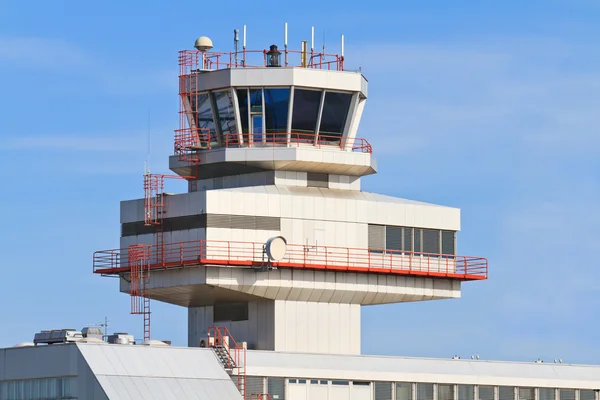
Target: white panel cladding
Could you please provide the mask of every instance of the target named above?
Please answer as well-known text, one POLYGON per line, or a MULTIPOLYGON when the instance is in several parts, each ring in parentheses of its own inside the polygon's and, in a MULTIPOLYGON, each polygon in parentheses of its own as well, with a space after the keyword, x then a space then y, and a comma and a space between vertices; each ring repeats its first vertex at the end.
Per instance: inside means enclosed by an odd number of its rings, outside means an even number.
POLYGON ((279 322, 274 326, 275 332, 275 351, 283 351, 317 353, 352 354, 360 354, 360 306, 355 304, 321 303, 298 301, 275 301, 275 319, 279 322))
POLYGON ((226 326, 230 331, 232 336, 238 343, 243 341, 247 342, 249 349, 274 350, 274 328, 275 324, 274 313, 274 303, 271 299, 248 302, 248 320, 242 321, 214 321, 213 306, 195 307, 190 307, 188 311, 188 346, 193 347, 198 347, 201 340, 207 336, 208 328, 215 325, 222 326, 226 326))
POLYGON ((352 399, 350 391, 350 386, 348 385, 331 385, 329 389, 329 399, 332 400, 348 400, 352 399))

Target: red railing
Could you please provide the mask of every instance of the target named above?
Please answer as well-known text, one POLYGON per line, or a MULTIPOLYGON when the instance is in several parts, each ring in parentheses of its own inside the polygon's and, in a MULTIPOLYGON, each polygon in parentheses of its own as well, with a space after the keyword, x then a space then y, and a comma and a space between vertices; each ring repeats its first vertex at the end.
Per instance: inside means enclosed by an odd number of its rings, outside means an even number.
POLYGON ((372 145, 364 138, 345 139, 339 136, 325 135, 310 133, 269 133, 252 135, 247 133, 235 133, 225 134, 219 142, 212 141, 210 133, 207 129, 185 128, 176 131, 174 148, 175 154, 180 155, 180 158, 190 158, 186 154, 198 150, 209 150, 219 148, 266 147, 314 147, 322 149, 337 149, 372 154, 372 145))
POLYGON ((228 369, 237 369, 237 386, 243 398, 246 399, 246 348, 235 341, 227 327, 221 327, 213 326, 208 328, 208 337, 215 337, 214 345, 210 347, 216 347, 221 346, 228 356, 224 361, 224 367, 228 369))
POLYGON ((271 396, 268 394, 251 394, 250 399, 251 400, 273 400, 271 396))
MULTIPOLYGON (((437 277, 462 280, 485 280, 488 275, 488 259, 477 257, 397 251, 376 252, 368 249, 288 244, 285 257, 279 262, 272 263, 273 267, 337 271, 343 271, 437 277)), ((267 257, 263 250, 264 243, 203 240, 164 244, 160 250, 156 245, 150 247, 149 262, 149 270, 196 265, 219 265, 236 267, 258 267, 266 265, 267 257)), ((113 275, 130 271, 127 249, 96 251, 92 261, 94 273, 113 275)))
MULTIPOLYGON (((179 57, 180 75, 186 75, 194 73, 198 70, 216 70, 232 68, 266 68, 268 64, 267 50, 246 50, 235 52, 207 52, 203 53, 197 50, 184 50, 179 52, 179 57)), ((337 71, 344 71, 344 57, 337 54, 332 54, 310 51, 304 52, 297 50, 282 50, 278 60, 281 67, 303 67, 307 68, 337 71)))

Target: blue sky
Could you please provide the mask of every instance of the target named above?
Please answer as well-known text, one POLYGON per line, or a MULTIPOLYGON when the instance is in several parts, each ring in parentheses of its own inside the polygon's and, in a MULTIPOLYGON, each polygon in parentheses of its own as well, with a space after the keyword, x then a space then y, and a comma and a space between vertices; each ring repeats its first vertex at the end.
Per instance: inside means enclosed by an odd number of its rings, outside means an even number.
MULTIPOLYGON (((594 0, 566 0, 483 2, 472 0, 445 1, 351 2, 307 1, 286 7, 285 2, 245 2, 225 8, 219 3, 183 1, 28 2, 5 0, 0 5, 0 168, 4 190, 0 205, 4 213, 0 289, 0 347, 31 339, 36 330, 58 327, 80 327, 109 318, 112 329, 142 334, 142 317, 129 315, 129 298, 118 292, 117 281, 91 274, 92 251, 119 246, 119 201, 142 196, 142 173, 150 134, 152 172, 166 171, 177 121, 177 50, 192 47, 195 37, 209 34, 218 50, 231 50, 233 29, 248 25, 248 48, 261 49, 282 41, 283 22, 289 22, 291 44, 310 38, 310 26, 315 25, 318 47, 324 36, 329 50, 337 50, 339 33, 345 34, 347 67, 361 67, 369 80, 369 96, 359 135, 372 141, 381 172, 363 180, 363 190, 460 207, 463 213, 458 252, 490 258, 490 281, 464 284, 462 299, 363 308, 363 353, 439 357, 480 355, 483 359, 524 360, 563 358, 568 363, 600 363, 600 350, 597 345, 600 273, 596 255, 600 250, 600 157, 600 51, 598 47, 600 4, 594 0)), ((187 344, 187 314, 185 309, 153 302, 153 337, 187 344)))

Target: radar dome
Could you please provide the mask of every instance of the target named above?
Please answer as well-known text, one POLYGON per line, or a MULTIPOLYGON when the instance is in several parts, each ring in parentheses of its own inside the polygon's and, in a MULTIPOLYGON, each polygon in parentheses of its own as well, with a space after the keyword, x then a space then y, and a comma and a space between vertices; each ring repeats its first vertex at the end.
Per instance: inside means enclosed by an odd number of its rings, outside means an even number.
POLYGON ((202 51, 207 51, 213 48, 213 44, 211 39, 205 36, 200 36, 195 42, 194 46, 197 50, 202 51))

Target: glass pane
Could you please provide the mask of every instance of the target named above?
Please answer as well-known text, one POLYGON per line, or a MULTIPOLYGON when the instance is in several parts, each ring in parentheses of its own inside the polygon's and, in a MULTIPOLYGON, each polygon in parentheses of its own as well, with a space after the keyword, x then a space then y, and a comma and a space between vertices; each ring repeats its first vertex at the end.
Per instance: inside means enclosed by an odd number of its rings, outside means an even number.
POLYGON ((295 89, 294 93, 292 123, 292 132, 298 135, 292 135, 292 141, 298 141, 298 140, 310 142, 315 138, 311 134, 315 132, 320 104, 322 92, 313 90, 295 89))
POLYGON ((442 231, 442 254, 450 254, 454 255, 455 253, 455 232, 453 231, 442 231))
POLYGON ((341 136, 345 125, 347 115, 349 111, 352 94, 348 93, 344 93, 326 92, 319 130, 319 139, 321 143, 326 142, 339 142, 341 136))
POLYGON ((431 383, 417 383, 416 388, 416 400, 433 400, 433 384, 431 383))
POLYGON ((412 244, 413 228, 404 227, 403 230, 403 250, 410 252, 414 251, 413 250, 412 244))
POLYGON ((402 250, 402 227, 390 226, 386 226, 386 239, 385 250, 398 251, 402 250))
POLYGON ((594 400, 595 398, 595 394, 594 390, 580 390, 579 400, 594 400))
POLYGON ((499 386, 499 396, 498 400, 514 400, 514 387, 499 386))
MULTIPOLYGON (((459 385, 458 388, 458 400, 474 400, 474 386, 472 385, 459 385)), ((490 400, 493 400, 493 392, 492 395, 492 399, 490 400)))
POLYGON ((285 396, 284 395, 284 378, 276 378, 268 377, 267 380, 268 392, 271 396, 273 400, 284 400, 285 396))
POLYGON ((217 109, 217 115, 221 132, 224 138, 226 137, 233 139, 230 134, 237 133, 234 110, 233 106, 232 95, 228 89, 224 91, 216 92, 214 94, 215 102, 217 109))
POLYGON ((192 112, 192 121, 189 123, 190 127, 204 128, 209 130, 213 143, 216 139, 216 132, 208 93, 198 93, 189 96, 190 105, 192 112))
POLYGON ((251 89, 250 92, 251 112, 263 113, 262 112, 262 89, 251 89))
POLYGON ((562 400, 575 400, 575 390, 573 389, 560 389, 560 395, 559 399, 562 400))
POLYGON ((438 384, 438 400, 454 400, 454 386, 452 385, 438 384))
POLYGON ((415 228, 414 231, 414 252, 422 252, 421 243, 421 233, 422 229, 415 228))
POLYGON ((249 134, 249 125, 248 121, 249 117, 248 98, 248 89, 237 89, 237 93, 239 106, 240 117, 242 126, 242 133, 249 134))
POLYGON ((391 400, 392 398, 392 383, 390 382, 381 382, 379 381, 374 383, 374 400, 391 400))
POLYGON ((289 109, 290 88, 265 88, 264 91, 265 113, 265 121, 267 137, 267 141, 271 141, 273 137, 269 138, 269 133, 283 133, 285 134, 275 136, 277 142, 285 142, 287 138, 287 128, 289 109))
POLYGON ((412 400, 412 383, 400 382, 396 384, 396 400, 412 400))
POLYGON ((519 400, 535 400, 535 389, 533 388, 519 388, 519 400))
POLYGON ((479 386, 478 395, 479 393, 479 400, 494 400, 494 387, 490 386, 479 386))
POLYGON ((439 230, 423 229, 423 252, 428 253, 439 254, 440 250, 439 236, 440 232, 439 230))
POLYGON ((252 117, 253 125, 253 141, 256 143, 262 143, 263 139, 263 133, 262 116, 254 116, 252 117))
POLYGON ((539 388, 538 394, 539 398, 539 400, 555 400, 555 389, 553 388, 539 388))

